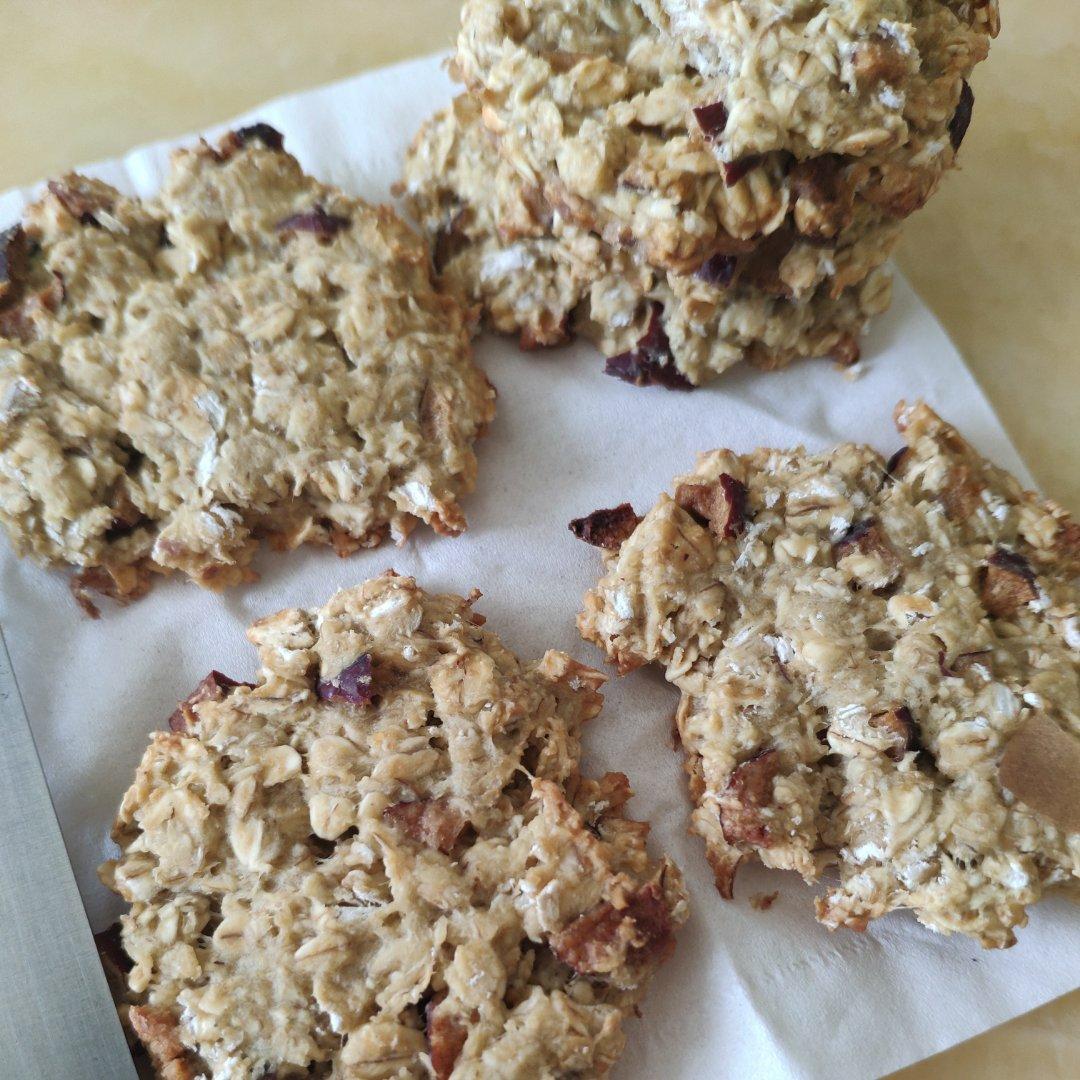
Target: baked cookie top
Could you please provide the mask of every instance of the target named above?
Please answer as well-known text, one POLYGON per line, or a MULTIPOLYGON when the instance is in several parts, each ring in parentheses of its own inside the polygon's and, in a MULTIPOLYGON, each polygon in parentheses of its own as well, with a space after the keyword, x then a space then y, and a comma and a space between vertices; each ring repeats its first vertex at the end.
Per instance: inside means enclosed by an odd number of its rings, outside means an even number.
POLYGON ((421 520, 440 533, 457 534, 466 524, 457 499, 475 484, 474 441, 492 418, 494 392, 472 359, 465 313, 434 289, 426 244, 388 208, 372 206, 306 176, 272 127, 256 125, 176 153, 163 189, 154 200, 131 199, 102 183, 72 174, 52 183, 21 224, 2 236, 0 301, 0 519, 20 554, 87 569, 81 582, 121 596, 144 592, 150 572, 179 570, 213 589, 244 581, 259 536, 288 549, 305 542, 331 543, 343 554, 392 535, 402 539, 421 520))
POLYGON ((723 159, 733 161, 750 154, 787 150, 802 158, 828 153, 860 152, 862 148, 903 146, 913 131, 929 131, 953 115, 974 66, 987 57, 989 41, 999 30, 998 0, 707 0, 638 0, 658 29, 686 46, 698 71, 719 81, 728 120, 713 138, 723 159))
POLYGON ((746 252, 780 229, 791 229, 817 240, 832 238, 851 221, 858 204, 865 203, 899 219, 921 206, 953 163, 970 116, 970 102, 961 83, 950 84, 946 104, 924 128, 907 123, 903 143, 850 139, 832 151, 799 158, 783 148, 731 158, 717 139, 729 126, 723 78, 701 74, 681 41, 656 29, 636 3, 596 0, 584 5, 566 0, 466 0, 456 60, 457 71, 485 105, 484 119, 499 136, 500 152, 565 215, 617 245, 637 245, 648 263, 682 271, 693 270, 712 255, 746 252))
POLYGON ((261 668, 254 686, 211 674, 170 719, 171 732, 154 735, 114 825, 121 856, 101 869, 104 882, 132 905, 122 920, 122 944, 132 962, 124 1011, 162 1076, 244 1079, 268 1076, 402 1077, 603 1076, 621 1051, 621 1021, 635 1009, 651 972, 673 947, 673 931, 686 917, 686 899, 677 868, 645 853, 646 825, 623 817, 630 784, 620 773, 587 780, 578 773, 581 725, 601 710, 603 676, 556 651, 526 665, 505 649, 466 599, 425 593, 411 580, 390 573, 338 594, 320 610, 287 610, 254 624, 247 635, 259 650, 261 668))
POLYGON ((441 281, 468 303, 480 304, 490 325, 501 332, 516 334, 525 349, 560 344, 580 332, 608 357, 606 372, 634 382, 686 388, 706 381, 743 359, 771 369, 798 357, 834 355, 848 363, 858 358, 858 336, 869 317, 888 306, 889 276, 878 269, 893 249, 900 226, 868 210, 832 241, 811 243, 793 233, 775 234, 770 243, 742 256, 717 256, 694 275, 652 268, 629 249, 614 247, 546 206, 541 191, 528 185, 500 156, 480 117, 480 104, 465 94, 422 127, 406 159, 403 187, 409 209, 430 237, 441 281))
POLYGON ((746 455, 714 450, 640 521, 628 505, 574 523, 578 534, 608 549, 605 576, 586 598, 579 629, 625 671, 659 661, 682 694, 677 719, 694 798, 693 829, 704 838, 720 891, 730 898, 736 867, 747 856, 814 880, 831 870, 816 913, 827 926, 865 928, 869 920, 903 907, 936 931, 966 933, 987 946, 1008 946, 1046 888, 1080 877, 1080 529, 1060 508, 1035 496, 983 458, 924 404, 900 405, 895 415, 906 445, 889 463, 868 446, 842 445, 829 452, 762 450, 746 455))

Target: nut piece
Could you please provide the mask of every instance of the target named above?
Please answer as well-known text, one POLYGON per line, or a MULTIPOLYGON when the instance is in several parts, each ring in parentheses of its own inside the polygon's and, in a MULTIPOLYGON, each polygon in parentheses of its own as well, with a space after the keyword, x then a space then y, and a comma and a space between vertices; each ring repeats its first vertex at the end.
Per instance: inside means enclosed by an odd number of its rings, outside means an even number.
POLYGON ((894 84, 899 82, 907 75, 908 65, 903 55, 895 45, 881 39, 873 39, 856 47, 853 62, 853 68, 857 84, 863 89, 871 87, 879 83, 894 84))
POLYGON ((227 155, 246 146, 253 141, 259 142, 268 149, 280 152, 284 147, 284 138, 282 134, 270 125, 262 122, 257 123, 239 128, 229 133, 221 140, 221 150, 227 155))
POLYGON ((669 915, 660 885, 654 880, 626 897, 625 906, 619 908, 610 902, 604 902, 581 915, 563 929, 551 935, 548 943, 556 957, 582 975, 602 976, 613 972, 623 965, 634 965, 655 958, 666 959, 674 945, 669 915))
POLYGON ((372 680, 372 664, 370 654, 364 653, 333 677, 319 680, 316 689, 318 697, 325 701, 335 702, 340 701, 362 706, 370 705, 373 697, 372 680))
POLYGON ((889 543, 879 522, 874 517, 852 525, 844 535, 832 545, 833 554, 837 566, 848 571, 858 583, 872 590, 886 588, 898 579, 903 569, 902 562, 889 543))
POLYGON ((907 752, 917 750, 921 747, 918 728, 910 711, 906 706, 901 706, 882 713, 871 716, 869 723, 873 727, 888 733, 892 745, 885 751, 886 756, 897 762, 901 761, 907 752))
POLYGON ((767 821, 761 810, 772 804, 773 782, 779 771, 780 757, 777 749, 766 749, 734 768, 719 800, 721 825, 725 839, 731 844, 745 843, 765 847, 770 846, 772 840, 767 821))
POLYGON ((415 841, 448 854, 452 851, 461 835, 469 825, 468 818, 455 808, 448 795, 433 799, 425 799, 396 803, 383 810, 383 818, 415 841))
POLYGON ((195 706, 206 701, 222 701, 227 695, 229 690, 239 686, 253 688, 255 684, 241 682, 224 675, 220 671, 212 670, 197 686, 169 717, 168 726, 171 731, 181 734, 190 734, 197 719, 195 706))
POLYGON ((575 537, 597 547, 609 550, 618 550, 622 544, 633 532, 641 520, 629 502, 610 509, 599 509, 584 517, 572 520, 568 527, 575 537))
POLYGON ((1080 832, 1080 741, 1044 714, 1033 714, 1013 736, 1006 746, 999 765, 999 778, 1002 784, 1023 802, 1052 821, 1067 833, 1080 832))
POLYGON ((441 1007, 447 995, 443 992, 434 996, 427 1004, 424 1012, 426 1033, 431 1061, 436 1080, 448 1080, 452 1073, 456 1062, 468 1037, 468 1031, 457 1016, 452 1015, 448 1010, 441 1007))
POLYGON ((713 483, 693 483, 677 485, 675 502, 694 517, 700 524, 708 526, 715 535, 722 539, 731 539, 740 534, 745 527, 745 512, 747 492, 745 485, 725 472, 713 483))
POLYGON ((992 617, 1008 617, 1014 615, 1022 606, 1038 597, 1035 575, 1026 559, 1020 555, 998 548, 990 557, 983 574, 981 594, 982 604, 992 617))

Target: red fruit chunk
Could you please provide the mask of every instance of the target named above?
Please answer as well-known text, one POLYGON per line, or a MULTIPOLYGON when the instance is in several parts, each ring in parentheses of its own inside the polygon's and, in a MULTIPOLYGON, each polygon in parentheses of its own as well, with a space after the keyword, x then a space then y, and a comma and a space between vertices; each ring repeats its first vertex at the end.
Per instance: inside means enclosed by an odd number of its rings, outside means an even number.
POLYGON ((661 319, 662 305, 654 302, 648 328, 633 350, 606 359, 605 373, 637 386, 661 385, 669 389, 690 390, 694 387, 674 365, 669 340, 663 328, 661 319))
POLYGON ((630 536, 641 520, 629 503, 624 503, 614 508, 597 510, 584 517, 572 520, 569 524, 569 529, 577 538, 595 546, 608 550, 618 550, 624 541, 630 536))
POLYGON ((958 151, 962 143, 971 122, 974 104, 974 95, 969 84, 964 80, 958 105, 949 125, 950 138, 954 151, 958 151))
POLYGON ((314 234, 321 240, 330 240, 339 232, 349 227, 350 223, 348 218, 327 213, 322 206, 316 205, 312 211, 291 215, 274 226, 277 232, 309 232, 314 234))
POLYGON ((465 815, 455 808, 447 796, 434 799, 424 799, 396 803, 383 810, 383 818, 404 832, 409 838, 447 854, 451 852, 469 823, 465 815))
POLYGON ((723 132, 728 121, 728 111, 723 102, 719 101, 711 104, 694 108, 693 113, 702 132, 706 139, 713 140, 723 132))
POLYGON ((721 287, 726 287, 730 285, 734 277, 738 261, 737 256, 717 253, 702 263, 695 273, 695 277, 709 284, 721 287))
POLYGON ((772 803, 774 780, 780 769, 779 752, 775 749, 767 749, 759 752, 733 770, 719 801, 721 824, 724 837, 731 844, 744 843, 767 847, 772 841, 767 819, 761 812, 772 803))
POLYGON ((325 701, 335 702, 340 701, 362 706, 370 704, 373 698, 372 681, 372 664, 370 654, 361 655, 332 678, 320 679, 317 684, 317 693, 319 698, 325 701))

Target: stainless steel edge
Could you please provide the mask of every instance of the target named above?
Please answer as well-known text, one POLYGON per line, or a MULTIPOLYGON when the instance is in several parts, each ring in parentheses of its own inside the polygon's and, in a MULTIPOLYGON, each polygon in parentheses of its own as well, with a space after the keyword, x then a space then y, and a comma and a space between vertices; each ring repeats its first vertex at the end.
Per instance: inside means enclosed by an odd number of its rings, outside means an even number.
POLYGON ((135 1080, 136 1075, 98 956, 39 760, 3 635, 0 629, 0 1076, 7 1080, 135 1080))

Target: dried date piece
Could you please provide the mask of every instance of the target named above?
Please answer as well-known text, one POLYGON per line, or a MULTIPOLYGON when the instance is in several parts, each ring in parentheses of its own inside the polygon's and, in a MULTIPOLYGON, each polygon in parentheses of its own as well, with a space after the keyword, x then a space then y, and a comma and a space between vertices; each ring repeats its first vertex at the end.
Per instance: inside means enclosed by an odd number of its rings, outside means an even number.
POLYGON ((447 854, 451 852, 469 825, 468 818, 455 807, 448 796, 395 803, 383 810, 383 818, 416 841, 447 854))
POLYGON ((725 186, 732 187, 744 178, 746 174, 761 164, 764 159, 763 155, 757 154, 751 154, 732 162, 721 163, 725 186))
POLYGON ((452 1014, 444 1005, 447 995, 444 991, 431 998, 424 1010, 425 1028, 432 1068, 434 1072, 436 1080, 449 1080, 457 1060, 468 1037, 468 1030, 458 1017, 452 1014))
POLYGON ((311 211, 292 215, 284 219, 275 226, 275 230, 280 233, 299 232, 310 232, 322 241, 329 242, 338 233, 348 228, 351 223, 347 217, 327 213, 321 205, 316 205, 311 211))
POLYGON ((698 279, 718 287, 728 287, 734 278, 738 264, 737 256, 720 253, 716 253, 703 262, 694 275, 698 279))
POLYGON ((332 678, 319 679, 316 690, 319 698, 325 701, 336 702, 340 701, 362 706, 370 705, 373 698, 373 677, 371 656, 365 653, 361 655, 332 678))
POLYGON ((729 116, 728 111, 723 102, 718 101, 712 104, 693 108, 694 116, 703 135, 707 140, 712 141, 722 134, 727 124, 729 116))
POLYGON ((1017 613, 1025 604, 1038 598, 1038 592, 1035 575, 1030 565, 1023 556, 998 548, 990 557, 983 573, 981 592, 981 600, 988 613, 994 617, 1009 617, 1017 613))
POLYGON ((0 233, 0 308, 17 299, 27 272, 28 244, 26 235, 21 226, 16 225, 0 233))
POLYGON ((128 1011, 128 1020, 132 1029, 146 1050, 154 1066, 155 1075, 168 1080, 190 1080, 194 1077, 187 1051, 180 1040, 178 1022, 172 1011, 144 1006, 133 1006, 128 1011))
POLYGON ((661 385, 669 389, 690 390, 694 387, 674 364, 669 340, 663 328, 661 317, 662 305, 654 302, 646 332, 639 340, 634 349, 607 359, 604 373, 637 386, 661 385))
POLYGON ((730 539, 739 535, 745 527, 747 491, 746 486, 730 475, 723 472, 715 482, 681 484, 677 487, 675 500, 678 505, 692 515, 700 524, 705 525, 720 539, 730 539))
POLYGON ((871 716, 869 723, 872 727, 888 734, 891 746, 885 751, 886 756, 897 762, 901 761, 907 752, 920 749, 919 730, 910 711, 905 705, 871 716))
POLYGON ((974 103, 974 94, 968 82, 964 80, 958 104, 949 125, 950 140, 954 151, 958 151, 968 130, 972 118, 974 103))
POLYGON ((844 535, 834 543, 832 548, 835 562, 838 567, 844 564, 858 584, 874 590, 888 587, 898 579, 903 569, 902 561, 889 543, 884 531, 877 519, 871 518, 852 525, 844 535))
POLYGON ((112 202, 91 189, 81 177, 70 177, 59 180, 48 181, 47 189, 61 204, 68 213, 84 225, 97 228, 101 227, 97 214, 101 212, 110 212, 113 208, 112 202))
POLYGON ((197 718, 195 706, 207 701, 222 701, 231 689, 241 686, 254 688, 254 684, 237 681, 213 669, 197 686, 169 717, 168 728, 174 732, 184 734, 190 733, 197 718))
POLYGON ((762 811, 772 804, 774 780, 780 769, 780 757, 777 749, 767 749, 759 752, 733 770, 719 800, 721 827, 725 838, 729 844, 745 843, 766 848, 773 842, 768 823, 762 811))
POLYGON ((616 907, 612 902, 604 902, 579 916, 565 928, 551 935, 549 945, 557 958, 580 974, 590 976, 612 976, 622 966, 633 966, 657 958, 666 959, 674 945, 669 914, 661 887, 657 882, 650 882, 626 897, 624 906, 616 907))
POLYGON ((599 509, 584 517, 572 520, 569 524, 569 530, 579 539, 594 546, 608 550, 618 550, 622 544, 633 532, 641 520, 628 502, 610 509, 599 509))

